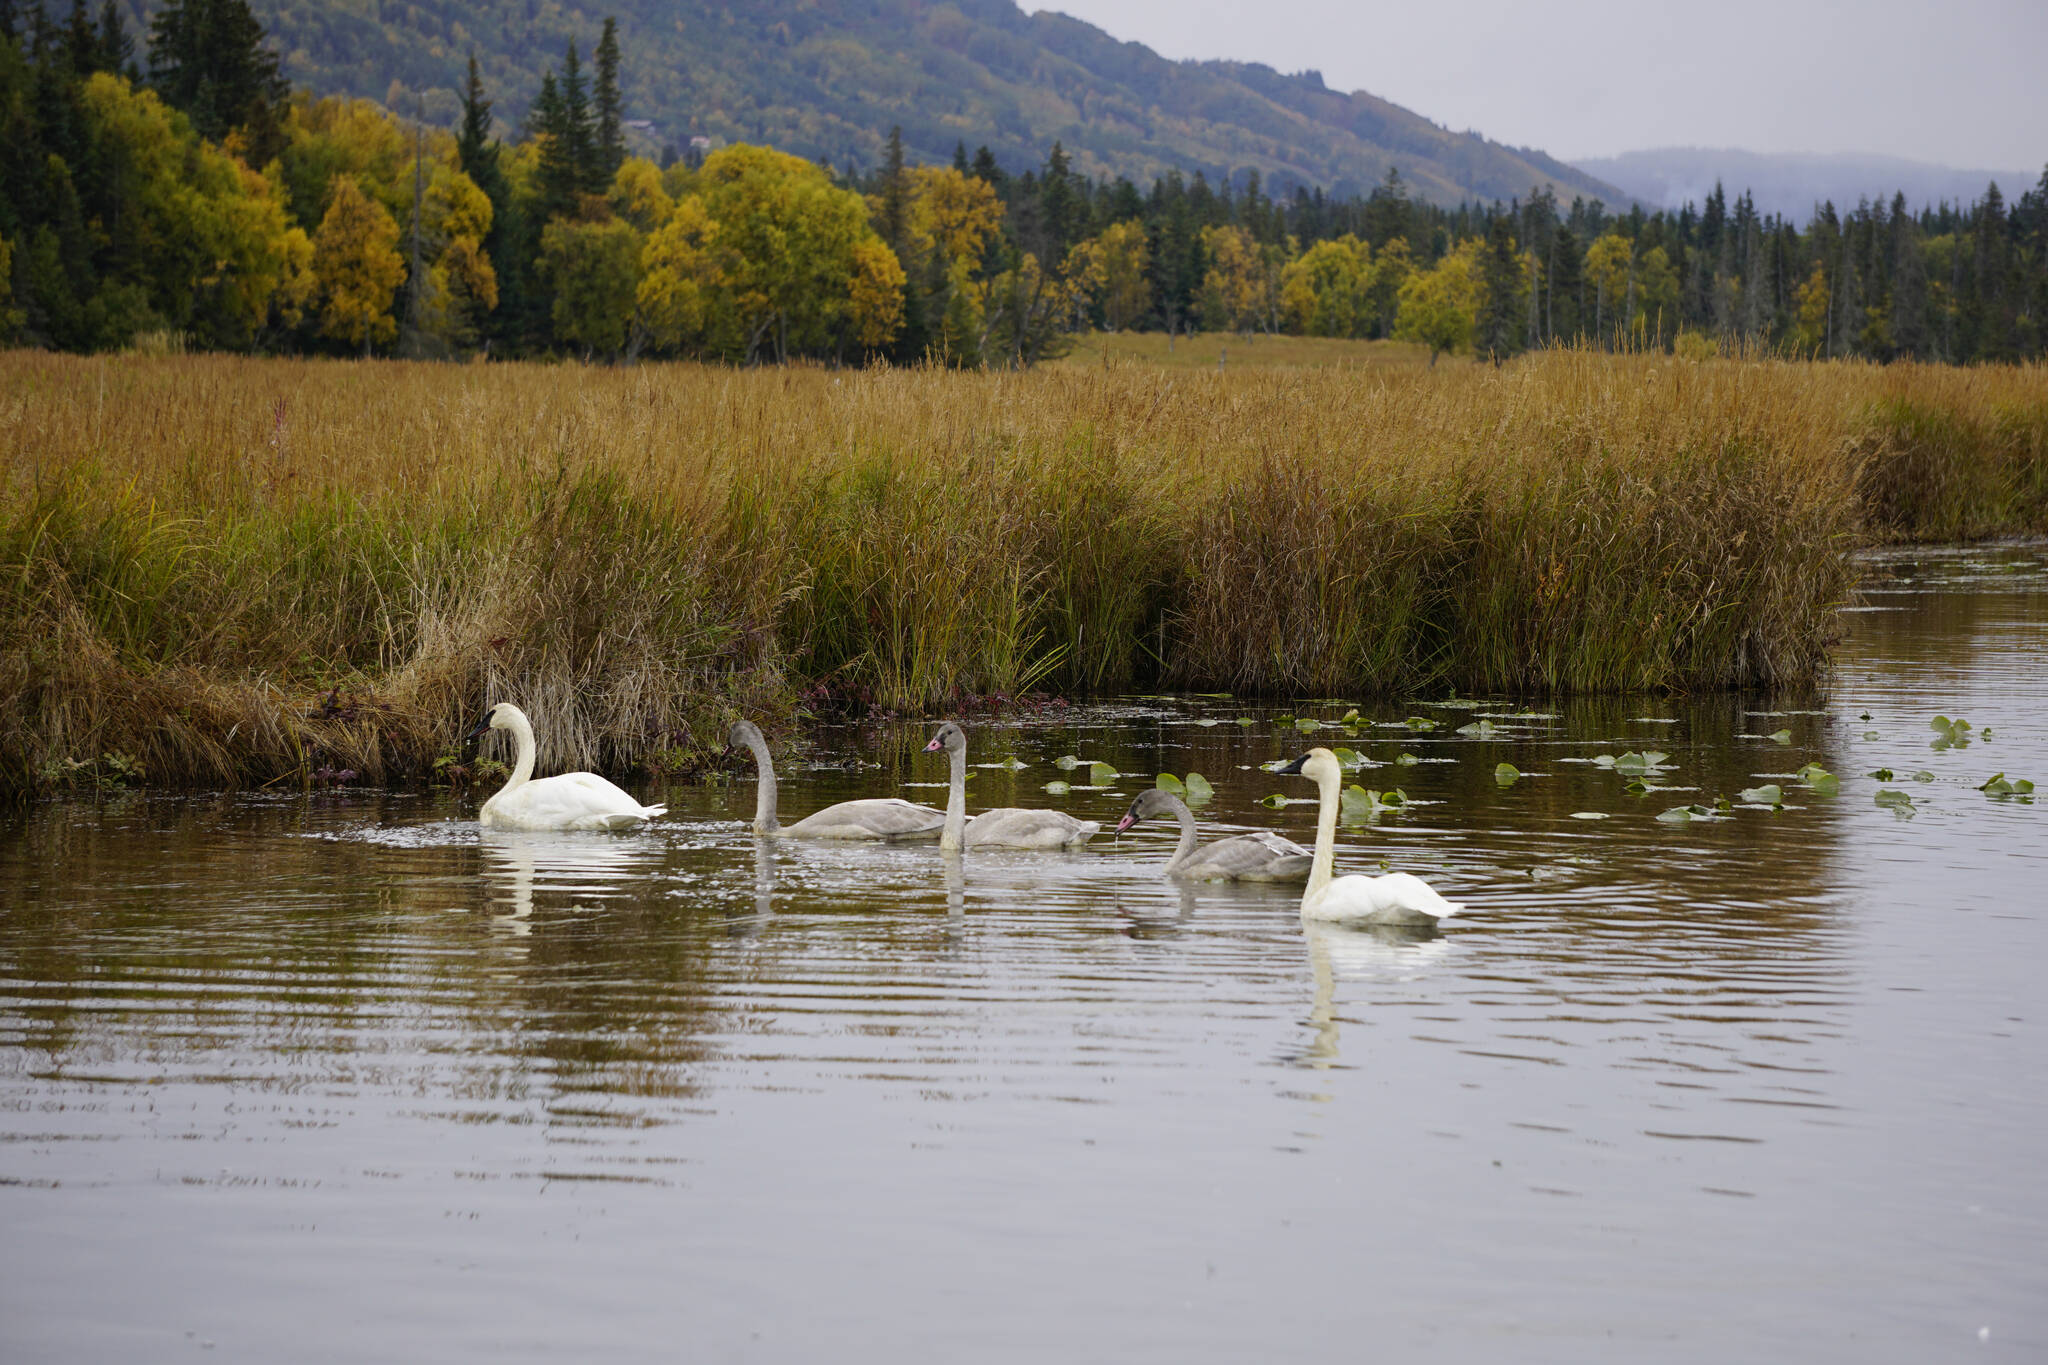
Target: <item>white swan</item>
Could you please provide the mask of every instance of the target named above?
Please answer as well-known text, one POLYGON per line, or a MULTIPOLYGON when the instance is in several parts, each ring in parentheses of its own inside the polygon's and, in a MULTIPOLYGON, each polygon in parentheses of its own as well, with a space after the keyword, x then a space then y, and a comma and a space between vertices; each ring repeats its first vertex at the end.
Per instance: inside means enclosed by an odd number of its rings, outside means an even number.
POLYGON ((1335 833, 1341 796, 1342 766, 1329 749, 1317 747, 1277 771, 1281 773, 1306 776, 1317 783, 1319 794, 1318 830, 1312 867, 1299 911, 1304 919, 1371 924, 1427 926, 1453 915, 1460 909, 1418 878, 1402 872, 1373 877, 1355 874, 1333 879, 1335 833))
POLYGON ((492 708, 467 738, 478 739, 491 729, 511 730, 516 744, 516 766, 506 783, 480 807, 479 822, 485 828, 534 831, 555 830, 614 830, 634 828, 665 812, 665 806, 643 806, 622 789, 598 775, 577 771, 532 781, 536 752, 535 738, 527 717, 515 705, 500 702, 492 708))
POLYGON ((1140 793, 1115 829, 1118 835, 1150 815, 1172 815, 1180 822, 1180 840, 1164 871, 1169 876, 1215 881, 1229 880, 1268 882, 1304 881, 1310 874, 1312 855, 1291 840, 1265 830, 1221 838, 1197 848, 1197 825, 1191 810, 1178 796, 1156 788, 1140 793))
POLYGON ((763 836, 904 842, 938 837, 946 818, 940 811, 897 798, 858 799, 829 806, 789 826, 780 826, 777 810, 777 784, 769 751, 760 730, 750 722, 741 720, 730 729, 729 747, 749 749, 758 768, 757 807, 752 827, 763 836))
POLYGON ((965 738, 960 726, 947 721, 926 746, 927 753, 943 750, 950 756, 950 790, 941 843, 944 850, 978 847, 1002 847, 1042 850, 1080 846, 1100 831, 1100 822, 1079 820, 1062 812, 1022 808, 999 808, 986 811, 970 820, 965 815, 965 738))

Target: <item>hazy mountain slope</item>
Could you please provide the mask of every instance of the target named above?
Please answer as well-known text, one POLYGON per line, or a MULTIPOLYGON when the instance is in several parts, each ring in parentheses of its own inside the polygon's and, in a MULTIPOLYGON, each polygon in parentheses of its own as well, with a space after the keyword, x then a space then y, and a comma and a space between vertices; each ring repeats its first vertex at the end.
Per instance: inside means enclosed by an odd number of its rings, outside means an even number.
POLYGON ((933 162, 986 143, 1007 168, 1035 167, 1058 138, 1084 172, 1128 175, 1142 184, 1171 167, 1212 176, 1256 167, 1274 190, 1315 183, 1340 192, 1363 192, 1396 167, 1415 193, 1440 203, 1526 195, 1535 184, 1619 203, 1615 188, 1541 153, 1450 131, 1368 94, 1331 92, 1314 73, 1286 77, 1262 66, 1227 62, 1177 63, 1062 14, 1023 12, 1008 0, 773 0, 729 5, 700 0, 624 0, 585 11, 540 0, 254 0, 293 81, 321 93, 352 93, 406 106, 422 95, 430 118, 450 123, 467 53, 475 48, 501 116, 516 121, 571 37, 588 57, 605 14, 620 20, 628 116, 654 122, 649 149, 697 135, 770 143, 841 167, 877 164, 890 125, 900 123, 914 159, 933 162))
POLYGON ((1902 191, 1912 209, 1945 201, 1967 203, 1981 198, 1994 179, 2008 200, 2034 185, 2042 171, 1960 170, 1901 158, 1869 155, 1761 154, 1736 149, 1664 148, 1578 160, 1577 167, 1614 184, 1650 207, 1676 208, 1686 202, 1700 203, 1719 180, 1730 197, 1751 189, 1760 211, 1781 215, 1803 225, 1820 202, 1831 201, 1840 210, 1854 207, 1860 198, 1889 200, 1902 191))

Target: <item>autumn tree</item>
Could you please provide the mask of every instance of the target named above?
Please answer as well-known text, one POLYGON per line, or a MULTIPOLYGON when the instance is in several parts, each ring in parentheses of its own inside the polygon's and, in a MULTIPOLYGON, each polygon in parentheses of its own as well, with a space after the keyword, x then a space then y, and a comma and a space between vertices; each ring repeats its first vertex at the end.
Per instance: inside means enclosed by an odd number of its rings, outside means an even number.
POLYGON ((368 354, 374 344, 394 340, 398 328, 391 311, 393 297, 404 276, 404 261, 396 246, 400 235, 397 221, 384 206, 363 193, 354 175, 340 175, 334 180, 329 206, 313 239, 313 267, 320 286, 320 333, 368 354))
POLYGON ((1440 353, 1460 353, 1471 347, 1478 302, 1477 265, 1480 243, 1474 238, 1444 256, 1432 269, 1413 273, 1401 287, 1395 336, 1428 346, 1432 367, 1440 353))
POLYGON ((1314 243, 1283 270, 1281 285, 1281 308, 1288 332, 1329 337, 1358 337, 1367 335, 1372 321, 1372 301, 1369 296, 1374 277, 1371 247, 1367 242, 1348 234, 1340 238, 1314 243))
POLYGON ((1151 282, 1149 276, 1149 247, 1142 223, 1135 219, 1112 225, 1074 248, 1074 261, 1067 274, 1099 305, 1108 331, 1122 331, 1146 315, 1151 307, 1151 282))
POLYGON ((541 239, 542 271, 553 293, 552 316, 555 338, 589 354, 613 357, 625 351, 632 336, 641 270, 642 236, 631 224, 614 216, 596 220, 555 220, 544 229, 541 239))

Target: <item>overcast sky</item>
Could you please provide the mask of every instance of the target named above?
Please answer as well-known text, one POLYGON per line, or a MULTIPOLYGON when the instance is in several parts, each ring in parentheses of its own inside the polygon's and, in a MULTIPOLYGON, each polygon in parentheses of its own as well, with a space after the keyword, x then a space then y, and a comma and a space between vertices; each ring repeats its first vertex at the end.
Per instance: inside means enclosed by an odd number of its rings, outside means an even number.
POLYGON ((1682 5, 1656 0, 1461 0, 1443 5, 1402 0, 1022 0, 1026 9, 1058 9, 1173 58, 1228 58, 1263 62, 1285 72, 1316 68, 1333 88, 1366 90, 1458 131, 1470 128, 1501 142, 1535 147, 1568 160, 1662 146, 1733 146, 1761 152, 1880 153, 1971 169, 2023 170, 2038 178, 2048 146, 2048 0, 1859 0, 1694 0, 1682 5))

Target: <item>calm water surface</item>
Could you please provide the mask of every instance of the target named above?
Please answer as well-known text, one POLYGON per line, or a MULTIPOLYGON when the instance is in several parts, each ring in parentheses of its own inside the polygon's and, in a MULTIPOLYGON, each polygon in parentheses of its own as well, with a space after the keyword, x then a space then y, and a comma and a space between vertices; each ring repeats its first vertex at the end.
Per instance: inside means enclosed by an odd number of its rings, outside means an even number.
MULTIPOLYGON (((436 795, 131 796, 37 806, 0 822, 0 1359, 31 1360, 702 1360, 2048 1360, 2047 807, 1980 794, 1993 771, 2048 783, 2048 550, 2029 548, 1899 554, 1879 560, 1824 702, 1595 700, 1532 718, 1503 706, 1360 705, 1365 727, 1318 733, 1369 758, 1361 785, 1406 790, 1414 805, 1342 831, 1341 865, 1418 871, 1471 909, 1431 939, 1303 929, 1286 889, 1170 886, 1157 874, 1173 833, 1156 825, 1066 856, 759 845, 748 830, 754 784, 670 789, 671 818, 632 837, 480 835, 471 803, 436 795), (1774 780, 1787 804, 1678 825, 1655 815, 1774 780), (1588 758, 1650 748, 1671 756, 1648 796, 1588 758), (1967 747, 1931 748, 1936 712, 1978 727, 1967 747), (1789 776, 1815 760, 1844 779, 1824 798, 1789 776)), ((1272 707, 1186 696, 1129 699, 973 728, 975 773, 970 804, 1050 804, 1111 823, 1154 772, 1200 770, 1218 786, 1204 822, 1313 835, 1313 805, 1260 806, 1308 787, 1257 769, 1305 744, 1272 707), (1065 753, 1125 771, 1105 789, 1046 794, 1065 753)), ((923 729, 822 728, 782 776, 785 818, 855 793, 943 797, 923 729)), ((1351 700, 1286 708, 1334 721, 1351 700)))

